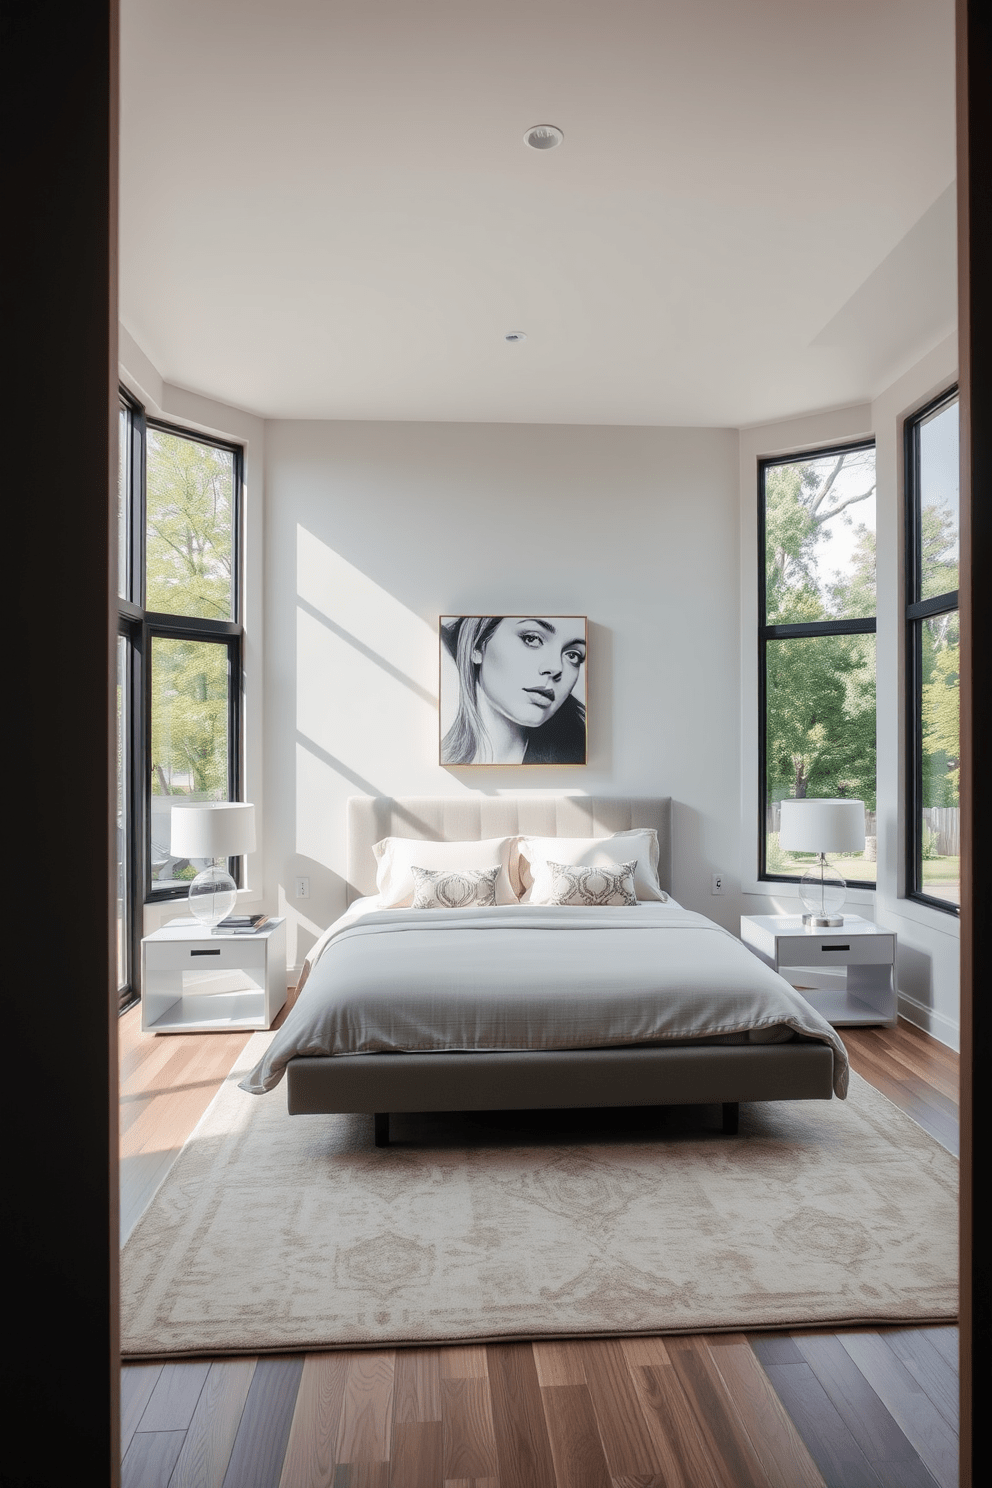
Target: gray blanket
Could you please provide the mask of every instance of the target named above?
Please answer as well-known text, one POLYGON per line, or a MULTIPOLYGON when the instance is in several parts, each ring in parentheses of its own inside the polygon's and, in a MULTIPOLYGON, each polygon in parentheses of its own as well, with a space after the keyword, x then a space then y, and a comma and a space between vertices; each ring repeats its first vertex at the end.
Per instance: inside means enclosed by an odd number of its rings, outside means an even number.
POLYGON ((308 959, 297 1001, 263 1058, 240 1087, 258 1095, 277 1085, 290 1058, 365 1053, 599 1048, 660 1043, 777 1041, 805 1037, 829 1043, 835 1052, 834 1089, 839 1098, 847 1094, 847 1053, 835 1030, 785 981, 711 920, 673 904, 640 904, 632 908, 511 907, 456 910, 378 910, 376 899, 358 902, 321 937, 308 959))

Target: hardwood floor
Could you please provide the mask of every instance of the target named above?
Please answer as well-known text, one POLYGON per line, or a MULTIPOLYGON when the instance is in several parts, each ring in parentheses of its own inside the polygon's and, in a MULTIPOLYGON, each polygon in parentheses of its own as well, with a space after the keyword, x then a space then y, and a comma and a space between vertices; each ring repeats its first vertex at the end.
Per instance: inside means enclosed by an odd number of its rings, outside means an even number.
MULTIPOLYGON (((508 1488, 931 1488, 957 1485, 957 1329, 937 1327, 519 1343, 471 1347, 385 1350, 125 1366, 122 1372, 123 1488, 508 1488)), ((243 1047, 249 1035, 142 1036, 136 1008, 121 1019, 122 1233, 132 1224, 243 1047)), ((957 1151, 957 1055, 902 1021, 895 1029, 841 1030, 855 1069, 952 1151, 957 1151)))

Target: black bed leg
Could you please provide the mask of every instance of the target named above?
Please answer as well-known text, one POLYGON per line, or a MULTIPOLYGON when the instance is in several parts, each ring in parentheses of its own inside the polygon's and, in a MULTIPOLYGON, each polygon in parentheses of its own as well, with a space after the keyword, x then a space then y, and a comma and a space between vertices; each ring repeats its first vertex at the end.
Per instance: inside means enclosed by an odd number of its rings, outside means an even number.
POLYGON ((737 1135, 739 1125, 739 1102, 722 1103, 722 1130, 725 1135, 737 1135))
POLYGON ((374 1139, 376 1147, 387 1147, 389 1143, 389 1112, 382 1113, 378 1112, 374 1114, 374 1139))

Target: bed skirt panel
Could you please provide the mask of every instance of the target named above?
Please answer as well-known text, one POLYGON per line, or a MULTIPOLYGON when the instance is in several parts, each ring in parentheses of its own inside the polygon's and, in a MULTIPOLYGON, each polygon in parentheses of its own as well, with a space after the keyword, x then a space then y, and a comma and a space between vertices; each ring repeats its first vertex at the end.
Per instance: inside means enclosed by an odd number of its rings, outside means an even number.
POLYGON ((286 1067, 289 1114, 451 1111, 694 1104, 832 1098, 834 1053, 827 1044, 801 1042, 793 1044, 707 1047, 689 1046, 555 1051, 391 1054, 293 1058, 286 1067))

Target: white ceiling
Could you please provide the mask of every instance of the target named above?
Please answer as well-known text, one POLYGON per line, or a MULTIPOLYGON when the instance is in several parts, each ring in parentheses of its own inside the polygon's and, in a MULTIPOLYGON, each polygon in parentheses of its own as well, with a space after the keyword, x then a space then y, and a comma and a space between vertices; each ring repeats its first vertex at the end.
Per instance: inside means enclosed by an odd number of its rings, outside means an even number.
POLYGON ((122 0, 121 320, 168 381, 270 417, 737 426, 870 397, 954 327, 954 11, 953 0, 122 0), (548 121, 565 131, 558 150, 536 153, 521 142, 525 128, 548 121), (526 343, 506 344, 508 331, 525 331, 526 343))

